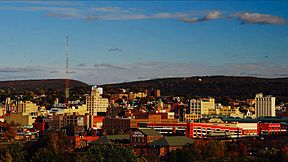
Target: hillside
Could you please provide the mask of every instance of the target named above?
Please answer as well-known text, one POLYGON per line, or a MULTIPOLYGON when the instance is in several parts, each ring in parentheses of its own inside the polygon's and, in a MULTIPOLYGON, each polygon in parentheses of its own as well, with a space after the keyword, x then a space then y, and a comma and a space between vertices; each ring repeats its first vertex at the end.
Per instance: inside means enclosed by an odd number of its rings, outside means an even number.
MULTIPOLYGON (((24 80, 6 81, 0 81, 0 89, 6 90, 4 89, 9 89, 13 88, 23 90, 34 90, 43 88, 46 89, 52 89, 57 90, 64 89, 65 87, 65 79, 47 79, 43 80, 24 80)), ((77 87, 81 87, 85 88, 89 86, 85 83, 80 81, 74 80, 70 80, 70 88, 77 87)))
POLYGON ((168 78, 151 80, 143 81, 130 82, 126 83, 103 85, 106 91, 111 92, 117 88, 129 88, 133 90, 156 89, 160 89, 162 95, 183 96, 226 96, 237 97, 250 98, 255 96, 255 94, 260 92, 266 94, 270 94, 276 96, 288 97, 288 78, 282 78, 270 79, 266 78, 246 77, 220 76, 207 76, 205 77, 197 77, 175 78, 168 78))

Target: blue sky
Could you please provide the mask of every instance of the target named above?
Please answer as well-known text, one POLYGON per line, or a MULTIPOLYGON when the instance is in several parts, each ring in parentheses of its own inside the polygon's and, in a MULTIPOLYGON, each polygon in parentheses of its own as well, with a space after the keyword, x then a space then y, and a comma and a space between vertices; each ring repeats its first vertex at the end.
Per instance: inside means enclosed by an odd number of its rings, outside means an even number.
POLYGON ((168 77, 219 75, 250 76, 275 78, 276 77, 288 77, 288 68, 287 64, 288 54, 288 1, 220 1, 216 2, 210 1, 31 1, 27 2, 21 1, 0 1, 0 52, 1 56, 0 75, 0 80, 39 79, 48 78, 64 78, 65 66, 65 37, 69 35, 69 77, 91 84, 100 84, 168 77))

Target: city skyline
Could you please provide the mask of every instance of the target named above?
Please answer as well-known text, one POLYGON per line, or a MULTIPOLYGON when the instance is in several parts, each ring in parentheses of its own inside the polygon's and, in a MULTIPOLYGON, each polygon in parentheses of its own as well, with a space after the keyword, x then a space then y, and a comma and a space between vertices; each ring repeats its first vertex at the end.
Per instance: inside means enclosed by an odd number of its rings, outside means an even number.
POLYGON ((288 66, 286 65, 288 46, 288 15, 287 11, 288 3, 284 1, 262 2, 243 2, 226 1, 220 2, 204 1, 155 1, 110 1, 106 2, 100 1, 17 1, 0 1, 0 52, 3 60, 0 68, 1 80, 64 78, 65 66, 65 37, 69 35, 70 78, 79 80, 92 84, 101 84, 169 77, 176 77, 216 75, 253 76, 260 77, 287 77, 288 66))

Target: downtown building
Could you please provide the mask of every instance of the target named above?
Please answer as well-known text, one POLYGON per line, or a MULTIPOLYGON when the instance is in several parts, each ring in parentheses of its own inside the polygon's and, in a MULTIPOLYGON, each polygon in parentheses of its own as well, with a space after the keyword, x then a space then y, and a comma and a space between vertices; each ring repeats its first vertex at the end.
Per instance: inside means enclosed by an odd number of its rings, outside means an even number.
POLYGON ((91 91, 91 95, 87 96, 86 95, 86 99, 87 111, 88 111, 90 115, 101 116, 106 116, 107 109, 109 105, 109 102, 107 98, 102 98, 103 90, 103 89, 99 87, 93 86, 91 91))
POLYGON ((89 124, 88 128, 98 129, 97 128, 97 126, 94 127, 93 125, 94 121, 94 116, 106 116, 107 110, 109 106, 109 102, 107 98, 102 98, 103 90, 103 88, 95 86, 93 86, 91 90, 91 95, 87 96, 86 97, 86 102, 87 110, 89 114, 89 124))
POLYGON ((256 93, 255 102, 255 113, 257 118, 261 117, 268 116, 272 117, 275 116, 275 102, 276 98, 271 96, 263 96, 263 94, 261 93, 257 94, 256 93))

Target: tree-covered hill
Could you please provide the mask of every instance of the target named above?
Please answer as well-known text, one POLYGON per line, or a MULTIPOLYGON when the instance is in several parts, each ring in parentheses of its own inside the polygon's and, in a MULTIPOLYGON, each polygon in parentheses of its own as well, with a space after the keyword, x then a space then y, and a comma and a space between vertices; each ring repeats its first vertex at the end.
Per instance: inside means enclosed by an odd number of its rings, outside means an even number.
MULTIPOLYGON (((4 90, 9 89, 30 90, 34 90, 43 88, 44 89, 52 89, 57 90, 64 89, 65 87, 65 79, 44 79, 42 80, 24 80, 6 81, 0 81, 0 89, 4 90)), ((89 85, 85 83, 80 81, 74 80, 69 80, 69 82, 70 88, 79 87, 83 88, 87 88, 88 86, 89 85)))
POLYGON ((155 79, 155 80, 128 82, 117 84, 113 84, 103 85, 104 89, 109 92, 113 92, 115 89, 122 88, 126 88, 134 90, 155 89, 161 89, 161 95, 168 96, 168 95, 177 96, 222 96, 241 97, 245 98, 250 97, 254 97, 256 93, 271 94, 269 95, 288 97, 288 78, 276 78, 272 79, 268 78, 244 77, 223 76, 204 76, 199 77, 172 78, 155 79))

